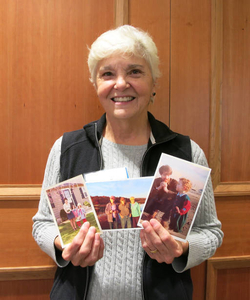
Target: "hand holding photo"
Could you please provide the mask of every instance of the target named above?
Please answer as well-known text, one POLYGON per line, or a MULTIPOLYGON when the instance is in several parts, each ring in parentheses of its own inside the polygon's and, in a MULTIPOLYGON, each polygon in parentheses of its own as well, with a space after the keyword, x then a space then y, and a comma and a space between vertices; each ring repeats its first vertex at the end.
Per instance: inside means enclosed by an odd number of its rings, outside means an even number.
POLYGON ((90 226, 94 226, 97 232, 102 232, 98 219, 96 215, 95 210, 86 188, 85 182, 82 175, 80 175, 60 183, 50 188, 46 189, 46 194, 50 209, 55 223, 58 229, 59 233, 59 237, 61 242, 62 248, 69 244, 77 234, 83 223, 87 221, 90 223, 90 226))
POLYGON ((139 221, 140 226, 144 220, 157 219, 177 240, 185 241, 191 230, 203 194, 211 171, 211 169, 162 153, 155 174, 150 190, 149 194, 146 200, 144 208, 139 221))

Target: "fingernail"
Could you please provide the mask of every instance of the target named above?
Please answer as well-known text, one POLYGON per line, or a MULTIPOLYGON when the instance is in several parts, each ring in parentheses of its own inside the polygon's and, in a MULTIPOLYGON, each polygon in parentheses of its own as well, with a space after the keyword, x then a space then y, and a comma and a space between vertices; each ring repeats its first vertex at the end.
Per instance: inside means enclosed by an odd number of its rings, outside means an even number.
POLYGON ((149 222, 148 221, 144 221, 143 220, 142 225, 144 229, 148 227, 149 226, 149 222))

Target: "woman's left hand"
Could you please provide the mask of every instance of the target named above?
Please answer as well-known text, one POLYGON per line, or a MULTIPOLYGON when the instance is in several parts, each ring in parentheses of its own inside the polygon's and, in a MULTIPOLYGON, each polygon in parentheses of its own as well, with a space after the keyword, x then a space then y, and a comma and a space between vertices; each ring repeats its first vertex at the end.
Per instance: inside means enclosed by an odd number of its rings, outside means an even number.
POLYGON ((180 241, 175 240, 165 228, 155 219, 151 219, 150 221, 144 221, 142 224, 143 228, 140 233, 141 242, 143 248, 151 258, 156 260, 160 263, 164 262, 170 265, 176 257, 187 254, 189 246, 188 242, 185 243, 180 241))

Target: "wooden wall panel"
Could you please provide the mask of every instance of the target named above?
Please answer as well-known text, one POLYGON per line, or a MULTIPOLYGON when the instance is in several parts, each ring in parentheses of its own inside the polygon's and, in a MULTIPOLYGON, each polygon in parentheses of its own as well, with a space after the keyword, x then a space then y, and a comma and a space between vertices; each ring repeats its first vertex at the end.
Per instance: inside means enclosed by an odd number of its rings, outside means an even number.
POLYGON ((8 282, 6 281, 0 282, 0 295, 1 300, 48 300, 53 281, 51 279, 49 280, 37 280, 29 281, 31 280, 25 281, 26 280, 13 282, 13 281, 8 282))
POLYGON ((193 299, 191 300, 205 300, 206 288, 206 276, 207 266, 207 262, 203 262, 203 263, 191 269, 191 275, 193 283, 193 299))
POLYGON ((141 28, 149 33, 153 38, 158 49, 160 61, 160 68, 162 75, 158 81, 156 87, 155 103, 150 105, 150 111, 160 120, 169 125, 169 75, 170 43, 170 0, 158 0, 157 3, 153 0, 131 0, 129 3, 129 24, 141 28))
POLYGON ((211 258, 208 262, 207 287, 206 300, 221 300, 219 299, 230 300, 237 299, 248 300, 250 296, 250 287, 249 283, 250 273, 250 255, 246 256, 233 256, 225 258, 211 258))
POLYGON ((208 155, 209 145, 209 118, 210 96, 210 58, 211 45, 210 41, 211 37, 211 1, 207 0, 203 1, 196 0, 188 1, 176 0, 178 1, 171 1, 171 63, 170 68, 171 72, 170 99, 170 128, 178 132, 188 135, 201 146, 207 156, 208 155))
POLYGON ((215 190, 218 215, 225 233, 224 242, 213 257, 191 271, 194 282, 194 300, 230 300, 236 297, 236 285, 244 290, 241 298, 249 297, 249 235, 250 225, 247 213, 250 207, 250 177, 248 165, 249 141, 248 99, 249 95, 249 1, 197 0, 185 1, 121 0, 69 1, 63 0, 41 1, 11 1, 3 0, 0 4, 0 67, 0 123, 1 127, 0 136, 2 143, 0 161, 2 169, 0 180, 0 209, 1 216, 0 239, 4 244, 1 250, 5 259, 0 262, 0 299, 47 299, 55 268, 54 262, 41 251, 31 236, 32 217, 37 209, 41 182, 48 153, 55 139, 65 131, 73 130, 98 117, 103 111, 88 78, 86 44, 90 45, 100 33, 112 27, 128 23, 149 31, 158 46, 161 65, 162 76, 159 81, 155 103, 151 109, 155 116, 170 125, 172 129, 188 135, 200 144, 209 158, 215 190), (235 285, 229 285, 233 279, 235 285))
POLYGON ((32 236, 32 218, 37 211, 38 201, 28 200, 29 201, 21 200, 13 200, 7 201, 1 200, 0 203, 1 225, 0 230, 0 239, 2 242, 1 252, 4 257, 0 263, 0 267, 14 267, 29 266, 50 265, 54 265, 53 261, 44 253, 43 253, 35 242, 32 236))
POLYGON ((220 288, 217 291, 216 295, 216 299, 234 299, 249 300, 250 298, 250 285, 249 281, 250 275, 250 267, 247 268, 245 267, 241 268, 239 268, 235 269, 235 268, 224 270, 219 270, 217 276, 218 280, 216 285, 220 288))
POLYGON ((104 2, 100 0, 94 2, 80 0, 74 1, 35 1, 26 0, 22 1, 2 1, 0 5, 0 13, 3 17, 0 21, 0 26, 6 34, 0 35, 4 65, 1 71, 1 77, 3 84, 0 89, 1 103, 4 108, 0 123, 2 130, 0 138, 4 143, 0 159, 0 163, 5 171, 0 173, 0 182, 7 184, 28 184, 41 183, 48 153, 53 143, 63 132, 80 128, 86 123, 100 116, 103 111, 98 101, 93 88, 89 81, 89 75, 86 62, 87 56, 87 46, 91 44, 99 34, 113 26, 114 5, 113 1, 104 2))
POLYGON ((246 45, 249 45, 250 39, 250 35, 244 35, 244 41, 242 40, 241 31, 248 30, 247 26, 243 27, 239 31, 239 26, 234 24, 247 24, 247 19, 249 15, 249 3, 244 1, 240 3, 235 1, 231 1, 225 2, 221 0, 212 0, 212 20, 211 75, 211 107, 210 130, 210 153, 209 158, 212 169, 212 177, 216 196, 227 196, 250 195, 249 173, 247 159, 249 148, 249 142, 248 133, 250 128, 249 121, 245 112, 248 111, 249 105, 245 97, 249 92, 249 86, 240 92, 239 85, 242 77, 242 85, 249 76, 247 72, 242 76, 243 70, 240 64, 236 66, 235 61, 243 55, 246 59, 246 65, 249 61, 249 56, 244 54, 246 45), (237 40, 243 41, 239 46, 237 40), (233 83, 232 78, 238 79, 233 83))
POLYGON ((250 30, 249 26, 250 14, 250 1, 242 1, 232 0, 223 2, 223 74, 222 97, 222 150, 221 173, 221 182, 230 182, 250 181, 250 171, 249 164, 245 162, 248 161, 250 150, 250 120, 249 116, 250 108, 250 84, 249 80, 250 76, 250 30))
POLYGON ((93 86, 89 81, 89 74, 87 66, 87 47, 104 31, 114 26, 114 1, 91 0, 83 0, 69 1, 63 0, 41 1, 11 1, 3 0, 0 4, 0 82, 0 103, 1 107, 0 116, 0 137, 2 141, 0 160, 1 169, 0 180, 0 212, 2 216, 0 229, 1 249, 3 257, 0 266, 0 299, 47 299, 51 288, 55 269, 55 263, 46 254, 41 251, 31 235, 32 227, 32 218, 37 210, 41 183, 48 154, 53 142, 64 132, 80 128, 89 121, 99 118, 103 111, 96 96, 93 86))
POLYGON ((215 256, 218 257, 235 256, 250 255, 250 225, 248 213, 250 208, 250 196, 239 197, 233 196, 235 197, 224 197, 216 198, 216 204, 218 216, 222 223, 222 228, 225 235, 222 246, 217 251, 215 256))

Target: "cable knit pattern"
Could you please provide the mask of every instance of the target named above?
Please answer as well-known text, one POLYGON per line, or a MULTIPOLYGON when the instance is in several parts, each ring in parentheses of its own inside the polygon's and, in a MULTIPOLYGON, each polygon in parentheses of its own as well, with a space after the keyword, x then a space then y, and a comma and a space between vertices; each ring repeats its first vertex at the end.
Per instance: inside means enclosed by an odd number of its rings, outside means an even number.
POLYGON ((147 144, 140 146, 131 146, 119 144, 116 144, 110 141, 103 137, 102 146, 102 152, 104 163, 104 169, 110 169, 120 167, 127 167, 128 173, 130 178, 136 178, 140 177, 140 168, 142 157, 147 148, 147 144))
MULTIPOLYGON (((105 250, 103 258, 96 263, 92 277, 88 296, 88 300, 105 299, 111 299, 124 300, 129 299, 134 300, 138 300, 142 299, 141 288, 141 274, 143 251, 140 241, 139 230, 126 230, 112 231, 108 231, 104 232, 102 237, 105 244, 105 250)), ((103 137, 102 146, 102 151, 104 162, 104 169, 109 169, 126 166, 127 167, 130 178, 135 178, 140 176, 140 166, 143 154, 146 151, 147 145, 137 146, 131 146, 116 144, 104 138, 103 137)))
POLYGON ((143 254, 142 248, 140 244, 139 230, 125 230, 119 231, 112 231, 114 232, 107 231, 103 233, 103 237, 105 244, 105 250, 103 258, 96 263, 90 286, 90 292, 87 299, 115 299, 119 300, 130 299, 142 299, 141 290, 141 270, 143 254))
MULTIPOLYGON (((88 299, 115 299, 119 300, 126 299, 142 299, 141 290, 141 271, 143 252, 140 241, 139 234, 139 230, 125 230, 109 232, 107 230, 103 235, 105 246, 105 250, 104 257, 96 263, 90 289, 92 292, 88 299)), ((187 259, 179 258, 175 259, 172 265, 176 272, 181 272, 194 266, 199 264, 214 254, 216 248, 220 246, 222 242, 223 234, 220 228, 221 224, 217 218, 214 200, 211 180, 210 179, 201 201, 192 230, 188 238, 189 244, 189 253, 187 259)), ((33 235, 36 241, 43 251, 53 258, 57 265, 62 267, 68 264, 61 257, 56 255, 54 244, 54 240, 58 233, 52 219, 44 192, 44 189, 59 182, 61 145, 62 137, 55 142, 55 143, 50 153, 45 172, 40 202, 37 214, 33 218, 33 235)), ((111 164, 115 154, 111 155, 110 148, 107 152, 104 145, 103 151, 105 158, 105 167, 118 167, 129 159, 136 157, 135 151, 130 149, 126 155, 127 157, 124 162, 122 157, 118 155, 115 164, 111 164), (108 156, 111 160, 107 160, 108 156)), ((204 154, 201 149, 195 142, 191 141, 193 162, 207 167, 207 162, 204 154)), ((140 153, 133 163, 132 172, 129 165, 128 169, 130 177, 138 177, 140 164, 136 163, 137 159, 141 160, 140 153)), ((138 149, 137 153, 146 150, 138 149)), ((121 151, 121 147, 117 146, 121 151)))

